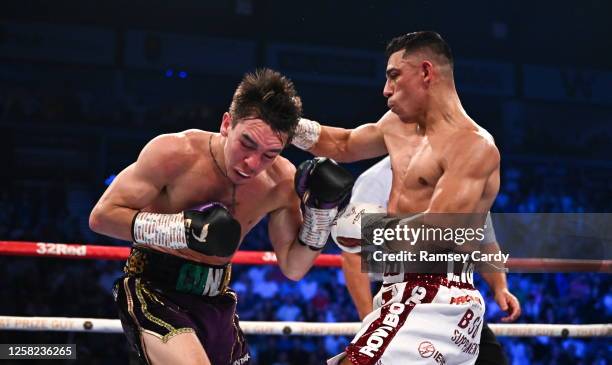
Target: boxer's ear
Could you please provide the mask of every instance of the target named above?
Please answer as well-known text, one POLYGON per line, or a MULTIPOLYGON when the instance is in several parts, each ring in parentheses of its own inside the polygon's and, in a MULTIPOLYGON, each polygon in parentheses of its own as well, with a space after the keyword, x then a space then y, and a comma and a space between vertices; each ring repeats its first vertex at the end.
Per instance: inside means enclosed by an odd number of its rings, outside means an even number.
POLYGON ((230 113, 226 112, 223 115, 220 130, 221 135, 225 137, 227 137, 232 125, 232 118, 230 113))
POLYGON ((430 84, 432 80, 434 68, 433 64, 429 61, 426 60, 422 62, 421 67, 421 72, 423 80, 426 85, 430 84))

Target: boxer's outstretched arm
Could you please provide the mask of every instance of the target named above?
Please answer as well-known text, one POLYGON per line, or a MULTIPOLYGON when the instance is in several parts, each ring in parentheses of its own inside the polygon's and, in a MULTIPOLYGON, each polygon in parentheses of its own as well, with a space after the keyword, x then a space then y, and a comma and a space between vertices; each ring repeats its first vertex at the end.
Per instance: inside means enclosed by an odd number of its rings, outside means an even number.
MULTIPOLYGON (((302 215, 300 209, 300 200, 294 190, 293 179, 279 183, 277 197, 282 199, 282 206, 270 213, 270 218, 268 224, 269 237, 278 260, 278 265, 285 276, 290 279, 296 281, 301 279, 310 268, 320 251, 314 251, 303 245, 298 242, 298 233, 302 223, 302 215)), ((291 177, 295 173, 295 169, 292 165, 291 177)))
POLYGON ((397 116, 389 111, 377 123, 367 123, 353 129, 347 129, 328 126, 321 126, 316 122, 305 119, 301 120, 292 143, 298 147, 306 150, 317 156, 322 156, 331 158, 339 162, 350 162, 378 157, 388 153, 383 136, 383 127, 393 119, 397 119, 397 116))
POLYGON ((342 251, 342 267, 345 278, 346 285, 350 295, 357 309, 360 320, 364 320, 362 319, 373 310, 373 299, 370 281, 368 274, 361 272, 361 258, 359 254, 342 251))
POLYGON ((377 124, 369 123, 360 126, 354 129, 348 129, 326 126, 322 126, 319 141, 308 151, 317 156, 322 156, 331 158, 339 162, 350 162, 373 158, 386 154, 387 152, 382 135, 377 124))
POLYGON ((184 140, 184 136, 174 134, 159 136, 148 143, 141 152, 136 162, 124 169, 114 180, 104 193, 91 212, 89 219, 90 228, 95 232, 119 239, 132 241, 131 225, 136 213, 150 204, 160 193, 163 188, 179 174, 187 168, 191 162, 188 145, 184 140))

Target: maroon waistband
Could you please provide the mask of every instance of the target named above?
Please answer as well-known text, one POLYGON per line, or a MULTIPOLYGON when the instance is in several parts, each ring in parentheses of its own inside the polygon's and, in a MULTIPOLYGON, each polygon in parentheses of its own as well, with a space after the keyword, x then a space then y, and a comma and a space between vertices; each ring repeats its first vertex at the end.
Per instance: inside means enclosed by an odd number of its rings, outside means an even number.
POLYGON ((385 287, 402 282, 415 283, 422 286, 427 285, 442 285, 448 287, 455 287, 462 289, 476 290, 474 286, 470 283, 452 280, 449 280, 446 274, 434 274, 412 273, 405 273, 402 278, 401 276, 389 274, 383 276, 383 287, 385 287), (386 283, 386 277, 390 276, 398 276, 398 279, 386 283))

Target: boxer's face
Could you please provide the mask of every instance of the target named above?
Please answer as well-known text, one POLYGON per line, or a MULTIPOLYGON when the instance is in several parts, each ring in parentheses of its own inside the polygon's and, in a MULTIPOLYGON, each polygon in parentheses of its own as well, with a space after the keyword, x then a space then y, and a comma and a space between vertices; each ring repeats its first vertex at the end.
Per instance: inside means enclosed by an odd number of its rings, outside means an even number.
POLYGON ((232 119, 230 113, 224 113, 221 129, 221 134, 227 138, 225 149, 225 165, 229 179, 236 184, 243 184, 248 182, 259 173, 271 166, 286 144, 287 138, 286 134, 275 132, 270 126, 260 119, 243 119, 237 123, 232 128, 232 119))
POLYGON ((392 54, 388 61, 386 72, 387 80, 384 88, 383 93, 387 100, 388 107, 404 121, 414 120, 422 112, 425 101, 427 86, 426 73, 421 62, 414 56, 403 57, 405 51, 401 50, 392 54))

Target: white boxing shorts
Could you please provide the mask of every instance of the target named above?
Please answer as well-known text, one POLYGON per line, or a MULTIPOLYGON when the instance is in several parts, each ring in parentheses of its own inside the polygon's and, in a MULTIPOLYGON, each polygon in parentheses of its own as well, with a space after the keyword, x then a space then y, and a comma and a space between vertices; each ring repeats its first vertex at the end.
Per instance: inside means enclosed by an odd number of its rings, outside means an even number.
POLYGON ((327 365, 337 365, 345 356, 355 365, 454 364, 468 365, 474 364, 478 356, 481 330, 485 308, 482 296, 470 283, 450 280, 446 274, 401 274, 385 283, 374 299, 374 311, 364 318, 361 328, 343 353, 328 360, 327 365))

